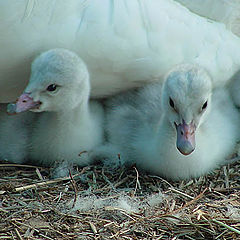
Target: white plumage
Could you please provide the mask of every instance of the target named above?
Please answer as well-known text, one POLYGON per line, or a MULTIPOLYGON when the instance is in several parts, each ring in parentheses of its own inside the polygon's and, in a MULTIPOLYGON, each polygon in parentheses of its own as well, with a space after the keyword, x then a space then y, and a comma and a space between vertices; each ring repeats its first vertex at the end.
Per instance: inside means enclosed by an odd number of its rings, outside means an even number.
POLYGON ((240 69, 240 39, 226 29, 224 24, 214 22, 194 14, 184 7, 172 0, 130 0, 100 0, 71 0, 67 1, 63 0, 54 1, 50 0, 13 0, 0 2, 0 51, 0 102, 14 101, 17 96, 22 92, 27 81, 30 71, 30 63, 40 52, 59 47, 66 48, 72 50, 81 56, 90 70, 92 91, 91 96, 100 97, 142 85, 147 82, 158 80, 176 64, 187 62, 197 63, 205 67, 211 74, 215 85, 221 85, 227 82, 234 73, 240 69))
POLYGON ((19 97, 14 110, 17 113, 28 110, 30 110, 37 113, 31 113, 36 116, 32 123, 29 140, 28 159, 38 165, 52 166, 56 163, 63 161, 73 164, 86 165, 90 162, 87 152, 102 143, 103 139, 103 110, 101 105, 95 101, 89 101, 90 87, 88 70, 86 66, 80 58, 74 53, 64 49, 54 49, 43 53, 33 62, 30 80, 23 94, 19 97))
POLYGON ((192 11, 202 16, 206 17, 210 19, 224 23, 227 27, 229 29, 237 35, 240 36, 240 1, 238 0, 193 0, 195 1, 189 0, 175 0, 181 3, 187 7, 192 11))
POLYGON ((31 133, 32 128, 32 124, 35 118, 35 115, 29 112, 24 113, 20 115, 9 116, 6 112, 6 104, 0 104, 0 117, 1 121, 0 126, 0 160, 7 160, 13 163, 21 164, 27 161, 28 157, 29 143, 29 137, 31 133))
MULTIPOLYGON (((157 174, 172 179, 186 179, 192 177, 198 177, 216 168, 219 164, 223 163, 225 158, 234 151, 235 144, 239 138, 239 114, 237 110, 234 106, 229 95, 228 90, 220 88, 213 91, 211 79, 208 73, 201 68, 195 65, 181 65, 174 68, 167 76, 163 86, 159 83, 151 84, 134 92, 123 94, 108 101, 107 129, 109 141, 113 146, 114 152, 107 151, 105 156, 109 165, 113 165, 116 161, 119 152, 123 163, 128 164, 136 163, 139 167, 152 173, 157 174)), ((110 144, 107 150, 112 149, 110 144)))

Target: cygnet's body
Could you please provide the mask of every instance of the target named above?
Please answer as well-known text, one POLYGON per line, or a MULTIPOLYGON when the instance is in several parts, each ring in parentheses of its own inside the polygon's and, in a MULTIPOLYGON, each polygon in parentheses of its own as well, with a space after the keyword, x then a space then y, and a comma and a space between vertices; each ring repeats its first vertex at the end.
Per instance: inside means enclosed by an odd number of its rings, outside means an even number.
POLYGON ((43 53, 33 62, 30 80, 24 92, 19 98, 15 106, 15 112, 17 113, 28 110, 36 112, 37 117, 33 123, 32 131, 30 141, 29 159, 34 163, 51 167, 54 163, 64 161, 81 165, 86 165, 90 161, 85 152, 92 150, 92 149, 103 142, 103 110, 101 105, 94 101, 89 101, 90 87, 88 70, 86 66, 80 58, 74 53, 64 49, 55 49, 43 53))
POLYGON ((28 112, 24 113, 20 115, 9 116, 6 111, 7 104, 0 104, 0 117, 1 121, 0 128, 0 160, 6 160, 13 163, 20 164, 26 162, 28 158, 29 142, 29 138, 31 134, 32 127, 32 123, 35 118, 35 114, 28 112))
POLYGON ((226 89, 212 90, 211 78, 206 71, 195 65, 181 65, 174 68, 167 76, 163 86, 159 83, 149 85, 137 91, 121 95, 108 101, 107 129, 109 137, 109 142, 117 149, 121 156, 123 162, 128 164, 135 163, 143 169, 155 174, 163 176, 172 179, 187 179, 193 177, 198 177, 212 170, 222 163, 227 156, 233 152, 236 142, 239 137, 239 113, 235 108, 226 89))

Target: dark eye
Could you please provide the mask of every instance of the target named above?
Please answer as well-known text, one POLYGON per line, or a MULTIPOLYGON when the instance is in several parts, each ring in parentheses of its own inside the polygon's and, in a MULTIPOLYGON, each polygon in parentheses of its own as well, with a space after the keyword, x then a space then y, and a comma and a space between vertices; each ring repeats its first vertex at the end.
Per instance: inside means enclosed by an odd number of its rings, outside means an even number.
POLYGON ((207 101, 203 104, 202 109, 202 111, 207 108, 207 101))
POLYGON ((56 90, 57 86, 56 84, 52 84, 48 86, 46 90, 50 92, 52 92, 56 90))
POLYGON ((169 104, 174 110, 175 106, 173 101, 170 97, 169 99, 169 104))

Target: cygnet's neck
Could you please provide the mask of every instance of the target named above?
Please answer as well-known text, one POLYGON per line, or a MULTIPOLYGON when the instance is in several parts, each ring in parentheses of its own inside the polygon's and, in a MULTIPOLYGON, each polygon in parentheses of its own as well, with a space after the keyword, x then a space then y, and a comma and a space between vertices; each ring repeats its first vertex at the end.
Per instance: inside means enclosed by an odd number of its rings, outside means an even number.
POLYGON ((90 82, 85 79, 86 80, 83 86, 82 85, 81 94, 79 91, 78 104, 74 107, 67 107, 62 109, 61 111, 55 112, 56 118, 58 123, 67 126, 67 124, 72 125, 77 125, 82 124, 80 125, 84 126, 84 124, 89 124, 90 120, 89 102, 90 90, 90 82))
POLYGON ((52 112, 52 117, 55 118, 56 122, 56 124, 63 125, 65 125, 65 127, 68 125, 72 126, 73 125, 79 125, 83 126, 85 124, 89 124, 90 120, 90 115, 88 99, 84 100, 80 103, 74 108, 70 109, 63 110, 65 111, 52 112))

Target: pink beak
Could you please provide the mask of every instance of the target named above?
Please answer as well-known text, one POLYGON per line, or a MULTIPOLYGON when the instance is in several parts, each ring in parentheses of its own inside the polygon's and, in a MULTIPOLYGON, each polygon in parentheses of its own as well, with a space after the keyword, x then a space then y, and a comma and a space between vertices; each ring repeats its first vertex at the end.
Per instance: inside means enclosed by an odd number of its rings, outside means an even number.
POLYGON ((41 104, 39 101, 35 102, 34 101, 30 96, 29 93, 24 93, 16 100, 18 101, 14 104, 8 104, 7 108, 7 112, 10 114, 15 114, 19 113, 24 112, 31 109, 36 108, 41 104))
POLYGON ((176 141, 177 149, 184 155, 188 155, 192 153, 195 149, 195 130, 196 128, 194 124, 193 123, 187 124, 186 124, 184 120, 183 123, 178 125, 176 125, 177 133, 177 143, 176 141))

